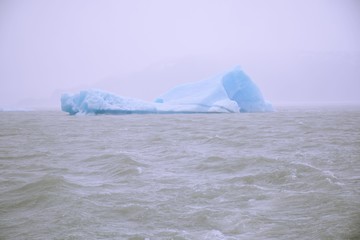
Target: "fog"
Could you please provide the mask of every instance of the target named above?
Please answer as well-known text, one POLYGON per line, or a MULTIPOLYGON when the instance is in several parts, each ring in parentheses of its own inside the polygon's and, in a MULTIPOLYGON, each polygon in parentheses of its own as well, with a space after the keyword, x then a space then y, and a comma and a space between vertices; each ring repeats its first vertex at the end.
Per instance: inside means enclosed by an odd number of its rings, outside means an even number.
POLYGON ((261 89, 266 99, 275 104, 316 103, 360 103, 360 0, 171 0, 106 0, 102 1, 88 0, 0 0, 0 108, 59 108, 59 98, 62 92, 73 92, 89 88, 99 88, 125 96, 151 100, 173 86, 182 83, 204 79, 240 65, 261 89))

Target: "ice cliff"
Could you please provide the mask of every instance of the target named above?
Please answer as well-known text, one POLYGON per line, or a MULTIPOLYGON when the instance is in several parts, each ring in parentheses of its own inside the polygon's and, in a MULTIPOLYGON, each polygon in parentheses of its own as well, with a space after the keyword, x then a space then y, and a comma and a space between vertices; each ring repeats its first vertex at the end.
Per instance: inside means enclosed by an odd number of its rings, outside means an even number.
POLYGON ((74 95, 63 94, 61 98, 61 106, 62 110, 72 115, 77 113, 86 114, 115 114, 146 113, 220 113, 243 112, 264 112, 273 110, 272 105, 264 100, 261 92, 254 82, 242 71, 240 67, 237 67, 232 70, 209 79, 201 81, 177 86, 166 93, 159 97, 153 102, 149 102, 136 99, 123 97, 107 92, 99 90, 86 90, 74 95))

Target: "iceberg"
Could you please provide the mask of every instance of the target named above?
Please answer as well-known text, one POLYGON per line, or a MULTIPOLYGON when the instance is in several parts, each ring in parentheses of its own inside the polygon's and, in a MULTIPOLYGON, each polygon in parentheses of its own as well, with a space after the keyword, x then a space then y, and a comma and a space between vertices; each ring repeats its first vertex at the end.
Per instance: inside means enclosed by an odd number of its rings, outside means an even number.
POLYGON ((77 114, 130 114, 135 113, 139 114, 154 113, 224 113, 247 112, 264 112, 273 111, 272 105, 264 100, 263 96, 260 90, 252 80, 244 73, 239 66, 229 71, 215 77, 197 82, 180 85, 175 87, 156 99, 152 102, 145 101, 133 98, 122 97, 115 94, 100 90, 95 89, 85 90, 73 95, 65 94, 61 95, 61 110, 72 115, 77 114))

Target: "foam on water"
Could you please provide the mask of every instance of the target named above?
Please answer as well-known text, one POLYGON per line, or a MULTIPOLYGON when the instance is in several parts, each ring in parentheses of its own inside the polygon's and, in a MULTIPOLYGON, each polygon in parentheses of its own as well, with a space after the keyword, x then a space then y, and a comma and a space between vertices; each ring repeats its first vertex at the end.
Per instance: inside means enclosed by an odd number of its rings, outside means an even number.
POLYGON ((0 112, 0 239, 235 239, 355 239, 359 236, 360 202, 359 171, 360 109, 351 110, 318 108, 310 111, 286 109, 271 114, 199 115, 134 115, 73 117, 57 112, 36 112, 32 113, 0 112))

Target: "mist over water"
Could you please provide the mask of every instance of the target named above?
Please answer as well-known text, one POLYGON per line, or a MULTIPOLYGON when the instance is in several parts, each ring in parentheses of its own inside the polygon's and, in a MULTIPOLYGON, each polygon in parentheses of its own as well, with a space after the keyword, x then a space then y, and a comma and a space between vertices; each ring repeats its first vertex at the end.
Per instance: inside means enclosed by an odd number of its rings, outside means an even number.
POLYGON ((314 102, 331 102, 360 103, 360 44, 360 2, 356 0, 333 1, 329 0, 273 0, 269 1, 249 0, 198 1, 175 0, 141 0, 125 1, 109 0, 105 1, 87 0, 63 1, 30 0, 26 1, 0 0, 0 109, 54 109, 58 107, 60 95, 65 92, 73 93, 89 88, 99 88, 122 96, 153 100, 169 89, 177 85, 205 79, 240 64, 263 91, 264 95, 273 103, 314 102))
POLYGON ((280 108, 276 113, 238 114, 227 114, 84 116, 69 116, 60 112, 0 112, 0 239, 358 239, 360 212, 360 108, 308 108, 280 108))

